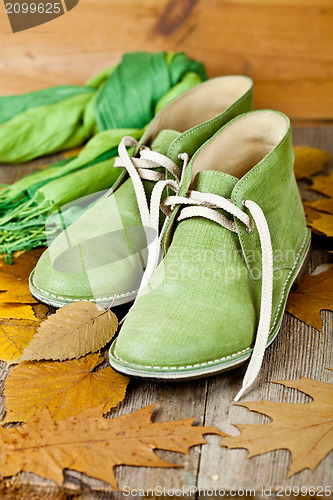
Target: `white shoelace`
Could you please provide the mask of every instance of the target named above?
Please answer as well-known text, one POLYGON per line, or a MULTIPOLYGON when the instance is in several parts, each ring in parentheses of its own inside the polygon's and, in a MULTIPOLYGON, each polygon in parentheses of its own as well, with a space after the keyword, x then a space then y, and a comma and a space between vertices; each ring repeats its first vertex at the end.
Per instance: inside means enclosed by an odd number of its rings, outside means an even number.
POLYGON ((195 191, 189 191, 186 197, 174 196, 169 196, 163 203, 163 209, 168 213, 168 207, 172 207, 176 205, 193 205, 181 209, 178 221, 192 217, 204 217, 217 223, 223 227, 237 233, 237 228, 235 222, 230 220, 222 214, 216 211, 216 209, 222 209, 236 217, 246 226, 246 230, 251 234, 254 228, 253 219, 255 223, 259 234, 262 252, 262 280, 261 297, 260 318, 255 342, 250 362, 243 380, 242 388, 233 400, 238 401, 249 387, 253 384, 259 373, 262 363, 269 335, 272 312, 273 278, 273 255, 270 234, 267 222, 263 212, 257 203, 249 200, 243 200, 243 206, 250 210, 253 220, 244 212, 229 200, 218 195, 202 193, 195 191))
MULTIPOLYGON (((121 140, 118 150, 120 156, 115 159, 115 167, 125 167, 132 180, 138 204, 142 224, 145 231, 147 242, 148 256, 146 268, 140 286, 139 293, 148 282, 161 259, 161 245, 159 231, 159 223, 161 199, 165 186, 171 189, 178 194, 181 184, 182 171, 175 163, 166 156, 151 150, 147 146, 142 146, 139 151, 141 158, 130 157, 126 147, 135 147, 139 144, 134 138, 127 136, 121 140), (151 195, 150 204, 149 206, 142 180, 148 180, 156 182, 151 195), (166 179, 165 174, 153 170, 161 167, 165 168, 175 179, 166 179)), ((185 153, 178 156, 184 161, 183 172, 184 172, 189 159, 188 155, 185 153)), ((167 217, 160 235, 163 236, 165 224, 169 221, 167 217)))
MULTIPOLYGON (((137 141, 130 137, 124 137, 119 146, 119 157, 115 162, 115 166, 126 168, 132 180, 136 195, 142 222, 147 237, 148 255, 147 264, 140 287, 139 293, 148 283, 161 259, 161 239, 170 214, 176 205, 188 205, 180 211, 178 221, 193 217, 204 217, 217 223, 227 229, 237 233, 237 225, 215 209, 221 209, 236 217, 246 226, 246 230, 251 234, 255 224, 257 228, 260 240, 262 253, 262 277, 260 318, 256 337, 251 359, 244 377, 241 389, 233 400, 237 402, 254 382, 258 375, 261 367, 269 335, 272 312, 273 278, 273 255, 270 234, 265 215, 257 203, 249 200, 243 200, 243 204, 251 213, 253 221, 248 215, 226 198, 217 195, 202 193, 195 191, 188 191, 186 197, 178 196, 182 182, 182 175, 178 166, 164 155, 152 151, 146 147, 140 148, 140 158, 129 157, 126 147, 137 147, 137 141), (177 194, 167 198, 162 204, 161 208, 166 215, 166 219, 159 237, 159 213, 162 194, 167 185, 177 194), (149 207, 142 180, 142 179, 151 180, 157 182, 153 189, 149 207), (164 168, 173 175, 174 180, 169 179, 162 173, 152 170, 160 167, 164 168)), ((184 161, 183 174, 189 159, 187 154, 178 156, 184 161)))

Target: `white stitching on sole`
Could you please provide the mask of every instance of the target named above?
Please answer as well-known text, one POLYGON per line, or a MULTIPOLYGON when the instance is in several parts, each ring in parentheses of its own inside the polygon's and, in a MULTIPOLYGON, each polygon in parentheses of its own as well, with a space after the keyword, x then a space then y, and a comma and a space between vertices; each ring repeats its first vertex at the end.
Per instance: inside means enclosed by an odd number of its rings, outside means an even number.
POLYGON ((226 356, 216 360, 208 362, 193 364, 195 365, 187 365, 180 367, 154 366, 146 365, 142 365, 128 362, 128 361, 123 360, 114 354, 115 357, 120 361, 126 364, 130 364, 132 366, 136 366, 144 368, 156 369, 165 370, 179 370, 189 368, 193 368, 203 366, 214 363, 216 363, 223 360, 232 358, 238 355, 250 350, 251 348, 249 347, 231 355, 226 356))
MULTIPOLYGON (((113 300, 114 296, 102 298, 90 299, 69 299, 61 296, 46 292, 46 291, 40 288, 34 283, 33 278, 31 279, 32 283, 35 288, 40 292, 50 297, 57 299, 63 300, 69 303, 76 302, 83 300, 86 300, 92 302, 102 302, 106 301, 113 300)), ((129 296, 133 294, 137 294, 138 290, 133 290, 135 291, 128 292, 124 294, 122 294, 116 295, 116 299, 119 298, 124 298, 129 296)))

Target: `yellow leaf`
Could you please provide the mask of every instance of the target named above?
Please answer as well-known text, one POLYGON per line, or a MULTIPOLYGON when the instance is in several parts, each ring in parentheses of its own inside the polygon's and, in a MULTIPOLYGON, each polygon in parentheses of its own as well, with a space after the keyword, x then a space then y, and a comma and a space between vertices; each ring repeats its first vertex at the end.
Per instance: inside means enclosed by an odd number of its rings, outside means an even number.
POLYGON ((4 272, 4 274, 12 276, 20 280, 28 280, 30 274, 35 267, 41 255, 45 249, 35 249, 28 252, 23 252, 16 260, 15 258, 12 265, 5 264, 5 262, 0 260, 0 277, 4 272))
POLYGON ((333 214, 333 198, 327 198, 323 199, 319 199, 315 201, 311 202, 305 202, 305 205, 315 210, 320 212, 324 212, 328 214, 333 214))
POLYGON ((37 333, 25 350, 19 361, 27 361, 44 359, 61 360, 77 358, 83 356, 89 352, 94 352, 105 346, 112 338, 117 328, 118 324, 117 318, 110 310, 106 310, 99 306, 89 301, 83 301, 65 306, 49 317, 40 327, 37 333))
POLYGON ((114 467, 121 464, 134 466, 157 467, 178 467, 177 465, 163 461, 154 453, 155 448, 187 454, 189 448, 206 442, 202 435, 213 433, 223 435, 213 427, 192 426, 193 419, 166 422, 152 423, 151 418, 154 406, 110 420, 103 418, 101 408, 89 409, 79 415, 62 420, 53 421, 47 409, 21 427, 8 429, 0 428, 0 437, 2 445, 0 460, 0 475, 11 476, 21 471, 28 471, 62 484, 64 469, 74 469, 111 484, 113 488, 117 489, 117 482, 113 471, 114 467))
POLYGON ((3 289, 6 287, 7 291, 0 292, 0 303, 6 302, 9 303, 19 303, 28 304, 37 302, 32 296, 30 291, 28 281, 19 281, 14 278, 6 277, 5 281, 0 275, 0 288, 3 289))
POLYGON ((37 321, 21 320, 0 320, 0 358, 10 364, 16 363, 31 340, 36 332, 39 324, 37 321))
POLYGON ((14 303, 0 303, 0 320, 3 319, 25 319, 38 321, 34 314, 34 312, 31 306, 26 304, 14 303))
POLYGON ((332 173, 328 176, 318 176, 313 179, 313 183, 310 189, 321 193, 329 197, 333 197, 333 173, 332 173))
POLYGON ((295 158, 294 168, 296 179, 306 178, 315 173, 323 169, 325 165, 331 158, 330 154, 322 150, 315 148, 304 146, 294 146, 295 158))
POLYGON ((312 232, 316 234, 323 235, 329 237, 333 237, 333 213, 326 213, 329 207, 333 200, 329 199, 325 200, 317 200, 316 202, 310 203, 304 202, 304 209, 305 211, 307 224, 311 227, 312 232), (322 207, 323 211, 316 209, 322 207))
POLYGON ((4 261, 0 261, 0 291, 4 292, 0 294, 0 302, 23 303, 29 304, 36 302, 30 293, 28 281, 30 274, 36 265, 40 256, 44 249, 36 249, 28 252, 25 252, 16 259, 14 261, 12 265, 8 265, 4 261))
POLYGON ((313 232, 317 234, 332 237, 333 235, 333 176, 319 176, 315 178, 311 189, 322 193, 330 198, 321 199, 311 202, 304 202, 304 206, 307 222, 313 232))
POLYGON ((333 266, 325 271, 319 274, 313 276, 306 274, 297 290, 293 291, 289 294, 286 310, 300 320, 320 331, 322 326, 320 311, 324 309, 333 310, 333 266))
POLYGON ((99 354, 92 354, 80 359, 63 362, 25 362, 14 368, 7 378, 5 385, 5 395, 6 413, 5 422, 25 422, 40 412, 44 407, 48 408, 52 417, 57 420, 77 414, 88 408, 96 407, 103 403, 105 413, 118 404, 124 398, 129 379, 115 372, 109 367, 96 371, 96 367, 105 361, 104 357, 99 354))
POLYGON ((306 404, 292 404, 264 400, 260 402, 247 402, 239 404, 252 411, 267 415, 273 420, 269 424, 236 425, 242 431, 240 435, 223 439, 221 445, 229 449, 240 448, 246 448, 249 452, 248 458, 279 449, 287 449, 293 454, 288 477, 306 468, 314 470, 317 466, 333 448, 333 384, 329 384, 302 377, 300 380, 291 381, 283 380, 276 383, 299 390, 311 396, 314 401, 306 404))

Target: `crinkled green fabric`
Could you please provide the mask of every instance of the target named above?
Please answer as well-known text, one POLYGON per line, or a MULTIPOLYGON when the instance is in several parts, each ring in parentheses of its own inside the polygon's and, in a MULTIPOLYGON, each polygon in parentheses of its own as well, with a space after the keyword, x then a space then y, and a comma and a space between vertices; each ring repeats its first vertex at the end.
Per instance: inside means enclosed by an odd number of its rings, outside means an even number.
MULTIPOLYGON (((17 249, 27 249, 45 243, 44 221, 53 211, 81 196, 110 188, 121 172, 113 167, 113 159, 117 152, 117 147, 123 135, 131 135, 140 140, 146 126, 158 111, 173 98, 207 78, 203 64, 189 58, 183 53, 161 53, 154 54, 137 52, 124 55, 120 64, 97 75, 84 86, 60 86, 19 96, 0 97, 0 162, 7 163, 25 162, 41 156, 80 146, 90 139, 80 154, 73 159, 63 161, 27 176, 11 186, 4 187, 0 192, 0 253, 10 254, 17 249)), ((77 210, 75 218, 79 215, 77 210)))
POLYGON ((156 104, 172 87, 178 83, 189 73, 194 73, 201 82, 207 78, 202 64, 189 58, 183 53, 170 54, 167 58, 164 52, 153 54, 140 52, 125 54, 120 64, 111 70, 104 72, 83 86, 60 86, 19 96, 0 97, 0 163, 16 163, 28 161, 41 156, 79 146, 98 132, 116 128, 143 128, 153 117, 156 104))

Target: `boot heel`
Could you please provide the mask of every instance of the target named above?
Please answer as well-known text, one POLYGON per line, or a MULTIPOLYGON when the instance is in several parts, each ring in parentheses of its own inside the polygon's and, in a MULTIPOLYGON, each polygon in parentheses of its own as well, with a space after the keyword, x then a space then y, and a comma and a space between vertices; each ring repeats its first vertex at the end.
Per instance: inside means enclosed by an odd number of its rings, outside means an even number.
POLYGON ((307 270, 310 256, 311 241, 310 240, 308 248, 303 258, 303 260, 299 269, 297 276, 296 276, 292 286, 291 289, 294 290, 298 289, 299 286, 307 270))

